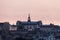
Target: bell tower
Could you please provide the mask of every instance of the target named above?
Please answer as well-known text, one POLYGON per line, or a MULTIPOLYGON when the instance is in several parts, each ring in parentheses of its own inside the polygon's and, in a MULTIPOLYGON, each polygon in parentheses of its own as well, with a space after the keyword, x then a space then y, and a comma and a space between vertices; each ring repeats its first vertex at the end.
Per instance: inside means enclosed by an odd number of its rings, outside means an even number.
POLYGON ((29 13, 28 16, 28 22, 31 22, 30 15, 29 13))

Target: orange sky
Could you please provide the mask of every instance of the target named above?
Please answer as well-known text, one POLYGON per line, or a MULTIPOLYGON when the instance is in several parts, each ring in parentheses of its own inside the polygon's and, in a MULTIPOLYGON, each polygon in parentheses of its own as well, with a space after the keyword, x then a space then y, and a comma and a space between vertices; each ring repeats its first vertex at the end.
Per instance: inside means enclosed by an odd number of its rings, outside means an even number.
POLYGON ((43 24, 47 24, 52 23, 59 25, 60 25, 60 0, 0 0, 0 22, 5 22, 6 21, 11 23, 9 24, 15 24, 17 20, 21 20, 22 22, 22 20, 26 21, 29 13, 30 13, 31 17, 31 19, 35 21, 42 20, 43 24))

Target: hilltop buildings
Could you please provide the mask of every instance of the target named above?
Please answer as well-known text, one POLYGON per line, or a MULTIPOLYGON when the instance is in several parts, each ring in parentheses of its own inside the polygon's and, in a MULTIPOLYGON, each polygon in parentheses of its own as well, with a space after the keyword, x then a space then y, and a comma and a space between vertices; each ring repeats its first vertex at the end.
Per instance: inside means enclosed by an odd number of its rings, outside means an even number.
POLYGON ((18 21, 17 20, 16 25, 11 25, 8 23, 0 23, 0 27, 2 27, 2 31, 1 36, 3 40, 60 40, 60 26, 52 24, 47 25, 43 25, 42 22, 43 21, 34 21, 36 22, 32 21, 31 22, 30 16, 29 14, 28 19, 27 21, 18 21), (9 30, 9 27, 13 27, 11 28, 15 30, 9 30), (16 28, 17 28, 17 29, 16 30, 16 28))

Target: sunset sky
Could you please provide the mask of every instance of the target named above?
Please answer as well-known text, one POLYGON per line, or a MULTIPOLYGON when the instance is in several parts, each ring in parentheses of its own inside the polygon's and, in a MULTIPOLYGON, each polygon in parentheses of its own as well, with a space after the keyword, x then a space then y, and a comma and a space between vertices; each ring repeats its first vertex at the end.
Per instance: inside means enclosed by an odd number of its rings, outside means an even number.
POLYGON ((60 25, 60 0, 0 0, 0 22, 10 22, 10 24, 15 24, 17 20, 23 21, 27 21, 28 14, 30 13, 31 17, 31 20, 34 21, 42 20, 43 24, 47 24, 52 23, 58 25, 60 25))

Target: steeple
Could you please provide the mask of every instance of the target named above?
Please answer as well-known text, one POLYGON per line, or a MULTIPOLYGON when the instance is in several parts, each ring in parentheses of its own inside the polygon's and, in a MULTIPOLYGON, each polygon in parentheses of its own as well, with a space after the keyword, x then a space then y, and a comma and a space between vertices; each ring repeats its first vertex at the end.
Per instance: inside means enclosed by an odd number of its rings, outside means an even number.
POLYGON ((29 13, 28 16, 28 22, 31 22, 30 15, 29 13))

